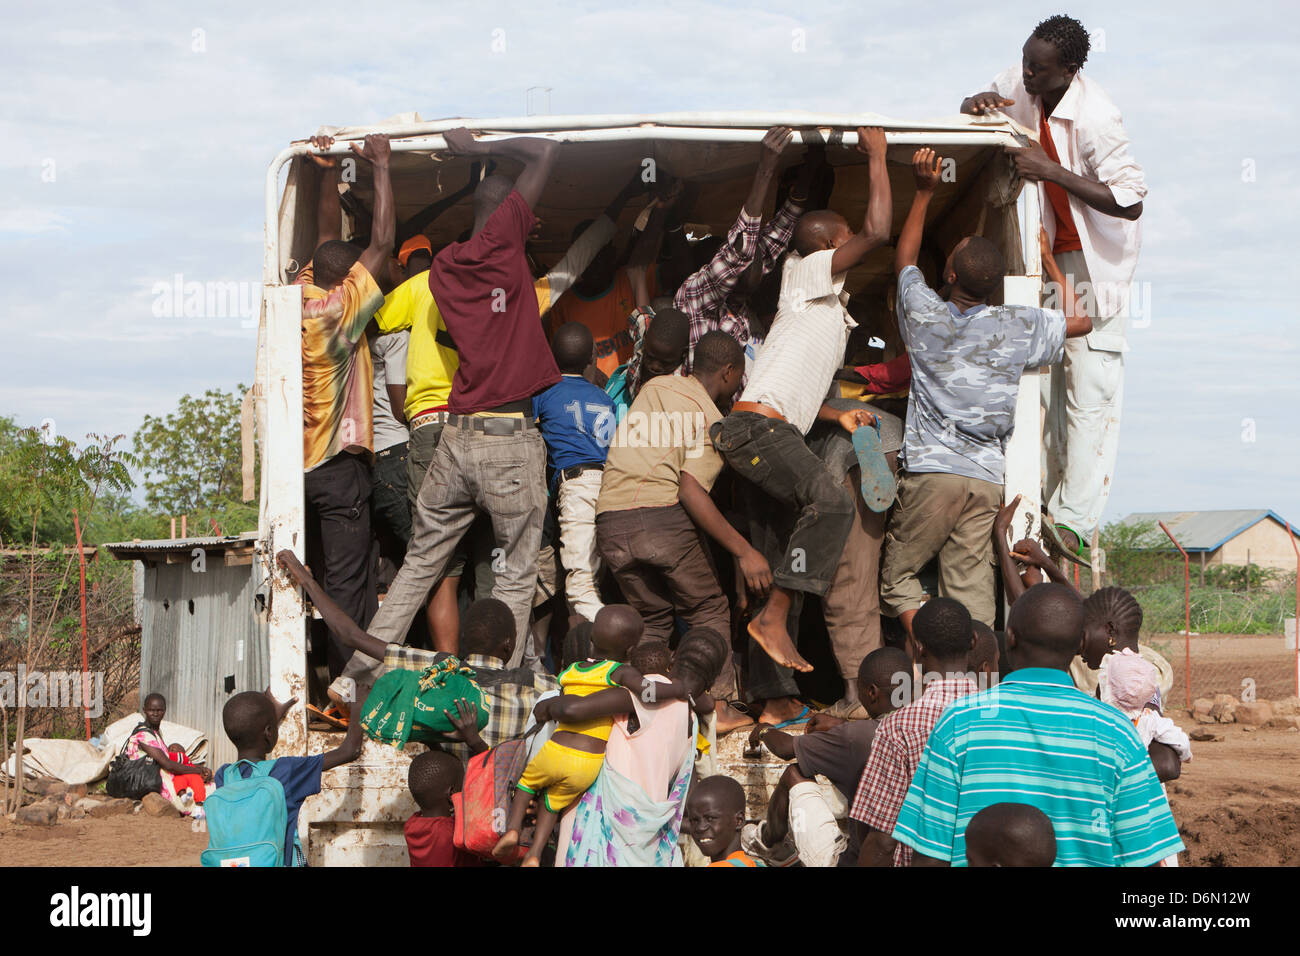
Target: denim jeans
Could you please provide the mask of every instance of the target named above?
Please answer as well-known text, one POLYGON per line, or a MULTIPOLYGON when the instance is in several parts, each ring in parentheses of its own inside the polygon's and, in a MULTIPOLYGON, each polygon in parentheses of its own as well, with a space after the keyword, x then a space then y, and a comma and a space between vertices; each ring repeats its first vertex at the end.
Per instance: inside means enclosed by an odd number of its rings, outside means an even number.
MULTIPOLYGON (((495 544, 492 557, 496 575, 492 596, 506 603, 515 617, 517 644, 509 666, 535 662, 528 626, 537 577, 537 564, 546 499, 545 480, 545 447, 540 432, 530 425, 511 435, 492 435, 450 422, 443 430, 413 511, 413 534, 406 558, 368 632, 389 643, 404 643, 413 616, 424 604, 431 587, 444 575, 461 538, 481 512, 490 516, 495 544)), ((378 671, 378 663, 357 653, 344 673, 361 684, 369 685, 378 671)))
POLYGON ((791 590, 824 595, 832 580, 856 514, 850 493, 833 478, 823 462, 808 448, 803 436, 792 424, 745 411, 732 413, 710 428, 710 437, 729 467, 768 496, 797 511, 796 521, 773 574, 775 585, 791 590))
POLYGON ((401 442, 376 453, 374 468, 374 482, 371 503, 372 521, 376 526, 385 528, 404 547, 409 543, 411 532, 410 505, 407 492, 408 472, 408 442, 401 442))

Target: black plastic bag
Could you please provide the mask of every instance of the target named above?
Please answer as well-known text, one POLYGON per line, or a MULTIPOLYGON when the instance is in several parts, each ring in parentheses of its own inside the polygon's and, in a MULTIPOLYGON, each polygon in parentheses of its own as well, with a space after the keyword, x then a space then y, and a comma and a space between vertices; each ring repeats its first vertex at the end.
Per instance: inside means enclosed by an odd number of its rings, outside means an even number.
POLYGON ((126 750, 135 733, 148 725, 140 724, 130 734, 120 753, 116 756, 110 765, 106 783, 106 792, 111 797, 138 800, 149 792, 161 792, 161 772, 157 763, 151 758, 146 756, 130 759, 126 755, 126 750))

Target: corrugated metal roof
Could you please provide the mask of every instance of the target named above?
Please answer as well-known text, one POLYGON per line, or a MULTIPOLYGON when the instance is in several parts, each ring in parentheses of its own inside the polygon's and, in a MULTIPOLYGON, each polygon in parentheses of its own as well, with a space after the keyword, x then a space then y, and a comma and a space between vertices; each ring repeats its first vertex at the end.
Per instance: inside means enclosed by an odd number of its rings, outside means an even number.
POLYGON ((102 546, 119 559, 134 559, 138 554, 152 553, 163 554, 171 552, 188 552, 195 548, 214 549, 242 548, 255 544, 257 537, 255 530, 235 535, 143 540, 137 539, 128 542, 106 543, 102 546))
MULTIPOLYGON (((1191 552, 1211 552, 1262 520, 1271 519, 1284 527, 1287 521, 1269 509, 1250 510, 1226 510, 1138 513, 1131 514, 1122 521, 1124 525, 1164 522, 1185 550, 1191 552)), ((1153 543, 1153 547, 1162 547, 1165 539, 1161 534, 1161 541, 1153 543)), ((1300 536, 1300 529, 1292 532, 1300 536)))

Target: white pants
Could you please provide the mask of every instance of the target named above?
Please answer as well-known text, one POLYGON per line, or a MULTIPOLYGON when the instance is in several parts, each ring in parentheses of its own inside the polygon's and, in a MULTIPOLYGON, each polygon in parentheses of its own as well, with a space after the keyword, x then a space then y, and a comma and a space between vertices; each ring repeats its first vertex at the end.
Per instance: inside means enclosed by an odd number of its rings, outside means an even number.
MULTIPOLYGON (((1117 457, 1124 371, 1124 352, 1100 348, 1087 336, 1066 340, 1064 360, 1042 378, 1042 397, 1045 414, 1043 449, 1044 500, 1054 519, 1076 531, 1086 546, 1093 530, 1099 526, 1109 495, 1117 457)), ((1076 287, 1090 279, 1081 253, 1071 252, 1057 256, 1062 271, 1071 276, 1076 287)), ((1113 332, 1123 333, 1124 319, 1118 315, 1105 320, 1110 346, 1117 344, 1113 332)))
POLYGON ((592 469, 560 482, 557 495, 560 536, 560 561, 567 573, 565 588, 568 601, 574 612, 591 622, 603 606, 596 585, 596 577, 600 566, 595 527, 596 504, 601 488, 603 471, 592 469))
POLYGON ((790 832, 801 861, 805 867, 834 867, 849 843, 838 821, 847 818, 847 801, 826 778, 819 776, 814 780, 797 783, 789 790, 789 818, 790 832))

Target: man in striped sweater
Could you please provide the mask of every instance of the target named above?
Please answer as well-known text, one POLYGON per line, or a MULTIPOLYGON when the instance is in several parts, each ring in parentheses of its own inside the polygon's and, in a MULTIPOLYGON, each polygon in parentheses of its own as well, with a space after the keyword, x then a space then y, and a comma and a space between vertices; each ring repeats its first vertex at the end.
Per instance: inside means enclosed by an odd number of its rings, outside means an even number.
POLYGON ((1067 670, 1084 641, 1083 602, 1065 585, 1052 583, 1033 586, 1013 606, 1006 630, 1010 670, 997 687, 955 700, 945 708, 929 737, 893 829, 892 838, 915 851, 912 865, 967 866, 966 827, 983 808, 1006 801, 1039 808, 1051 821, 1057 841, 1057 866, 1152 866, 1185 848, 1147 751, 1125 713, 1074 688, 1067 670))

